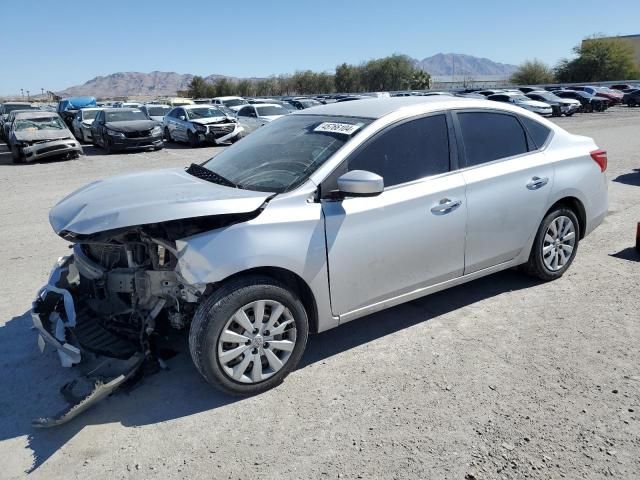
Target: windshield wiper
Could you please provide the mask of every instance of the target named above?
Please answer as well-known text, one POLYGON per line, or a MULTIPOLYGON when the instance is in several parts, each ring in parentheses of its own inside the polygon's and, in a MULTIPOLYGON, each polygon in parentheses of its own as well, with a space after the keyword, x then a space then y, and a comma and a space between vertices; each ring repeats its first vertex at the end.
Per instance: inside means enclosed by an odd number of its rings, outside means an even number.
POLYGON ((186 170, 187 173, 203 180, 222 185, 227 186, 234 188, 242 188, 240 185, 235 183, 228 179, 198 164, 192 163, 186 170))

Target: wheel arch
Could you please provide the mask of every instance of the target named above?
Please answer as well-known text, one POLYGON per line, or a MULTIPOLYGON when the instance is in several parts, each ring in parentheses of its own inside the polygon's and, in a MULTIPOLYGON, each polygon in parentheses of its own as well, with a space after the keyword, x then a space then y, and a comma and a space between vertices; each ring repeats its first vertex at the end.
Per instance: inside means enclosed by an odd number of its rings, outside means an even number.
POLYGON ((263 275, 274 279, 282 283, 293 290, 299 297, 307 313, 310 333, 317 333, 319 328, 317 303, 312 290, 305 280, 297 274, 285 268, 270 266, 263 266, 248 269, 237 272, 216 283, 207 285, 207 294, 217 289, 222 285, 242 277, 250 275, 263 275))
POLYGON ((585 235, 587 225, 586 210, 581 200, 573 196, 565 196, 552 204, 543 217, 544 218, 553 210, 561 206, 571 209, 575 214, 578 219, 580 235, 579 234, 579 239, 583 239, 585 235))

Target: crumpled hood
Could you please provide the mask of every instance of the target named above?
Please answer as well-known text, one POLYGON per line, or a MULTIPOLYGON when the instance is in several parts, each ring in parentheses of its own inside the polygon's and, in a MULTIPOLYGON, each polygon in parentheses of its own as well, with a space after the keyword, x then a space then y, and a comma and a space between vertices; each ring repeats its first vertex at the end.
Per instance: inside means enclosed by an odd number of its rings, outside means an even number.
POLYGON ((251 212, 257 210, 272 194, 268 192, 258 192, 233 188, 219 185, 199 179, 187 173, 183 168, 155 170, 116 176, 90 183, 67 196, 51 209, 49 219, 53 229, 58 235, 62 230, 85 235, 118 228, 204 216, 251 212))
POLYGON ((14 138, 19 141, 30 142, 48 140, 55 140, 72 138, 71 132, 66 129, 47 129, 45 130, 29 129, 14 131, 14 138))
POLYGON ((112 130, 120 132, 134 132, 151 129, 158 125, 156 121, 150 120, 133 120, 129 121, 125 121, 111 122, 104 123, 106 127, 112 130))

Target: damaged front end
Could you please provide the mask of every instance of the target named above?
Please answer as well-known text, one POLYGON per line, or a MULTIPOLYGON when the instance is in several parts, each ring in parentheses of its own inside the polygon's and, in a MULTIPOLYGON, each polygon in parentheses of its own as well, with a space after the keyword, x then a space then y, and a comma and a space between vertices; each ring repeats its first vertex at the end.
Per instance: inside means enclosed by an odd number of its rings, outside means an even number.
POLYGON ((112 368, 108 378, 100 372, 87 379, 91 385, 81 397, 73 392, 75 384, 63 387, 62 392, 69 403, 69 407, 55 416, 34 420, 34 426, 49 427, 66 422, 134 377, 143 364, 158 366, 163 361, 158 357, 156 339, 169 328, 182 329, 188 325, 204 289, 188 285, 177 271, 177 259, 173 241, 155 238, 153 234, 164 233, 159 225, 154 228, 142 227, 98 234, 75 240, 72 255, 59 259, 54 268, 46 285, 39 291, 32 308, 33 323, 39 334, 38 343, 42 351, 47 344, 56 349, 62 366, 70 367, 87 359, 105 359, 121 367, 112 368))

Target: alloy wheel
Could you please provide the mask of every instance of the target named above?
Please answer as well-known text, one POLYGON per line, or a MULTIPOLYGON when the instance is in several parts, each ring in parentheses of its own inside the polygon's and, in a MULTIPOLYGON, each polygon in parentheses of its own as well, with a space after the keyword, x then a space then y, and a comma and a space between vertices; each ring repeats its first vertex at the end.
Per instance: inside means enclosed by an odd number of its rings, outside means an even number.
POLYGON ((296 328, 294 319, 288 308, 278 301, 265 299, 252 302, 237 310, 231 318, 227 321, 217 342, 217 355, 218 361, 224 372, 230 379, 242 383, 257 383, 265 380, 277 373, 288 361, 296 344, 296 328))
POLYGON ((560 270, 570 261, 576 242, 576 230, 573 222, 568 216, 558 216, 549 224, 542 243, 542 256, 545 266, 550 270, 554 272, 560 270))

